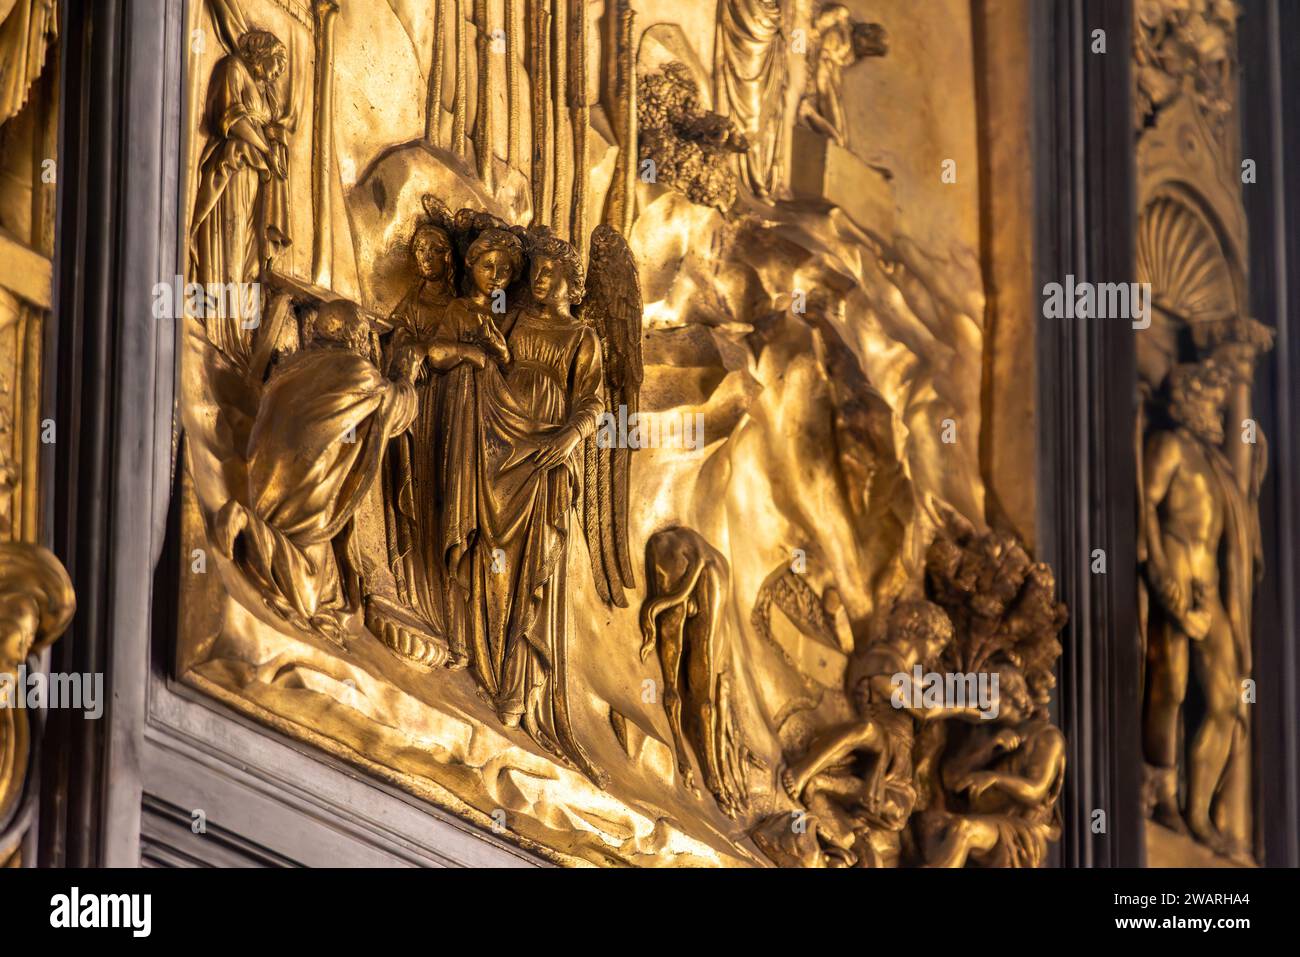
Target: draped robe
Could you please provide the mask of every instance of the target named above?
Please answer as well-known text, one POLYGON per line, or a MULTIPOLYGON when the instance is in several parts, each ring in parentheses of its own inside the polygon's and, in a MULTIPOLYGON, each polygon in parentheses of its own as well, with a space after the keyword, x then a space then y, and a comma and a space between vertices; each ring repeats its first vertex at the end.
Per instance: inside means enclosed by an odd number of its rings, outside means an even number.
POLYGON ((242 369, 252 355, 252 323, 261 306, 245 291, 260 278, 260 260, 276 248, 288 244, 287 185, 273 175, 261 150, 238 135, 234 128, 242 119, 254 127, 283 161, 287 159, 272 89, 259 84, 242 58, 233 52, 217 63, 210 82, 203 120, 209 138, 199 162, 199 181, 191 230, 190 280, 208 287, 218 284, 237 284, 238 299, 232 316, 225 301, 207 304, 217 315, 204 315, 208 338, 242 369))
MULTIPOLYGON (((426 368, 415 384, 417 413, 409 431, 396 437, 389 449, 386 513, 390 565, 401 602, 418 612, 432 634, 450 639, 445 606, 443 560, 437 517, 441 504, 441 454, 439 435, 446 392, 455 378, 426 368)), ((405 348, 420 348, 445 335, 444 318, 451 293, 421 280, 393 312, 395 331, 388 352, 396 360, 405 348)))
POLYGON ((520 723, 544 748, 583 764, 580 750, 569 731, 564 682, 564 631, 563 572, 577 471, 572 460, 543 471, 532 457, 561 429, 573 426, 583 438, 593 434, 603 408, 601 350, 595 331, 576 320, 558 321, 528 310, 517 313, 507 339, 512 360, 503 372, 492 362, 479 371, 462 364, 450 373, 456 380, 448 402, 447 496, 443 504, 444 544, 474 675, 506 724, 520 723))
POLYGON ((784 100, 787 82, 785 46, 782 35, 782 10, 777 0, 721 0, 715 47, 716 97, 718 112, 732 117, 745 136, 751 148, 736 159, 751 189, 761 196, 767 195, 777 186, 780 144, 784 126, 784 100))
POLYGON ((272 377, 263 394, 249 440, 247 503, 231 502, 223 511, 218 523, 240 519, 230 552, 243 572, 256 583, 269 604, 292 623, 337 637, 340 614, 346 606, 332 541, 345 529, 378 473, 387 439, 408 427, 415 413, 415 396, 409 384, 389 381, 368 359, 338 346, 317 346, 289 357, 272 377))

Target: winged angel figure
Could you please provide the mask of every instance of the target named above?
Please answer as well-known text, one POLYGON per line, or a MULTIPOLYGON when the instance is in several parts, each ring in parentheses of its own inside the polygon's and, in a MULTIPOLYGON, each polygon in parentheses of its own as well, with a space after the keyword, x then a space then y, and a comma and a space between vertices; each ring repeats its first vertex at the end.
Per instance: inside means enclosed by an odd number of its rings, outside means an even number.
POLYGON ((610 227, 597 227, 591 241, 589 287, 576 249, 544 227, 527 230, 458 213, 449 239, 463 250, 465 295, 447 302, 422 351, 430 357, 430 373, 443 381, 433 408, 433 447, 416 455, 431 455, 437 475, 427 499, 437 518, 429 522, 431 573, 442 576, 447 637, 454 656, 463 658, 504 725, 523 728, 540 745, 602 786, 605 781, 574 736, 568 708, 565 573, 571 514, 577 508, 588 544, 597 592, 605 602, 625 607, 624 589, 634 587, 627 526, 630 449, 615 447, 604 417, 635 412, 641 379, 641 296, 635 263, 625 240, 610 227), (509 308, 496 312, 503 291, 509 308))

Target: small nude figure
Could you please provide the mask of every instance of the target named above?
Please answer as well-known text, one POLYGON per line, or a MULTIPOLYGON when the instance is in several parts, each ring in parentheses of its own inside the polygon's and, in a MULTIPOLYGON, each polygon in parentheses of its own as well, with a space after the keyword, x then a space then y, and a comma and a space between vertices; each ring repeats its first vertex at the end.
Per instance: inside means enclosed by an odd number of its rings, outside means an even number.
MULTIPOLYGON (((818 833, 831 857, 854 858, 853 849, 863 828, 898 833, 911 815, 916 798, 913 765, 914 720, 927 721, 953 717, 979 721, 979 712, 972 707, 894 707, 895 675, 910 675, 916 665, 932 671, 953 638, 952 623, 940 607, 925 600, 902 602, 891 611, 885 635, 850 664, 849 686, 860 718, 830 728, 815 736, 802 757, 790 763, 780 777, 789 796, 816 817, 818 833)), ((895 845, 888 857, 897 857, 895 845)))
POLYGON ((696 532, 688 528, 676 527, 656 532, 647 543, 645 563, 650 592, 641 610, 642 645, 639 653, 643 662, 657 646, 665 687, 663 699, 676 749, 679 773, 688 789, 695 790, 687 741, 698 757, 707 787, 724 813, 734 817, 748 805, 743 764, 750 760, 728 706, 722 615, 729 573, 726 559, 696 532))
POLYGON ((817 43, 810 80, 811 90, 802 97, 798 109, 798 117, 805 125, 841 146, 847 146, 848 129, 843 96, 843 70, 861 58, 886 55, 888 48, 887 36, 881 24, 852 21, 849 9, 841 3, 827 3, 819 9, 813 20, 817 43))
POLYGON ((972 728, 963 742, 949 753, 943 765, 944 796, 919 816, 918 830, 924 866, 959 868, 971 860, 985 867, 1036 867, 1042 865, 1048 842, 1058 838, 1060 829, 1056 808, 1065 773, 1065 738, 1057 727, 1033 713, 1033 702, 1023 675, 1017 669, 1005 668, 999 672, 1001 699, 996 721, 972 728), (958 812, 950 809, 947 803, 963 801, 966 806, 958 812))

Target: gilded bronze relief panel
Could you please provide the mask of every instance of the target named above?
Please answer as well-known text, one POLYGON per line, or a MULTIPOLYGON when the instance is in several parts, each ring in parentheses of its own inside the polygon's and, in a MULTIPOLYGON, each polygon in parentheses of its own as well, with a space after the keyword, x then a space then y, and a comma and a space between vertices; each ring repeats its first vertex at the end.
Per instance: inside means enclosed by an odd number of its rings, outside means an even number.
POLYGON ((1058 833, 1065 739, 1047 717, 1064 614, 1051 573, 1010 533, 988 527, 979 455, 985 327, 971 13, 968 3, 818 5, 761 0, 670 2, 196 0, 189 5, 186 275, 175 291, 182 314, 183 536, 178 676, 241 711, 561 863, 850 866, 1040 864, 1058 833))

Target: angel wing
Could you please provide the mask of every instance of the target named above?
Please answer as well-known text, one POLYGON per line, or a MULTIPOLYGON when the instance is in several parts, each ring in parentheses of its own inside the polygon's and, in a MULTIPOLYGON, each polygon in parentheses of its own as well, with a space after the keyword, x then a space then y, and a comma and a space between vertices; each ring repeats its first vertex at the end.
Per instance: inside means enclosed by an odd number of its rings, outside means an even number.
MULTIPOLYGON (((629 422, 637 411, 643 372, 641 346, 643 302, 635 261, 626 240, 613 228, 603 223, 592 232, 586 293, 579 310, 581 318, 594 327, 601 341, 606 410, 617 419, 624 414, 629 422)), ((602 449, 598 431, 583 442, 582 525, 590 553, 597 592, 605 602, 626 608, 624 589, 636 587, 628 538, 628 503, 632 449, 615 442, 602 449)))

